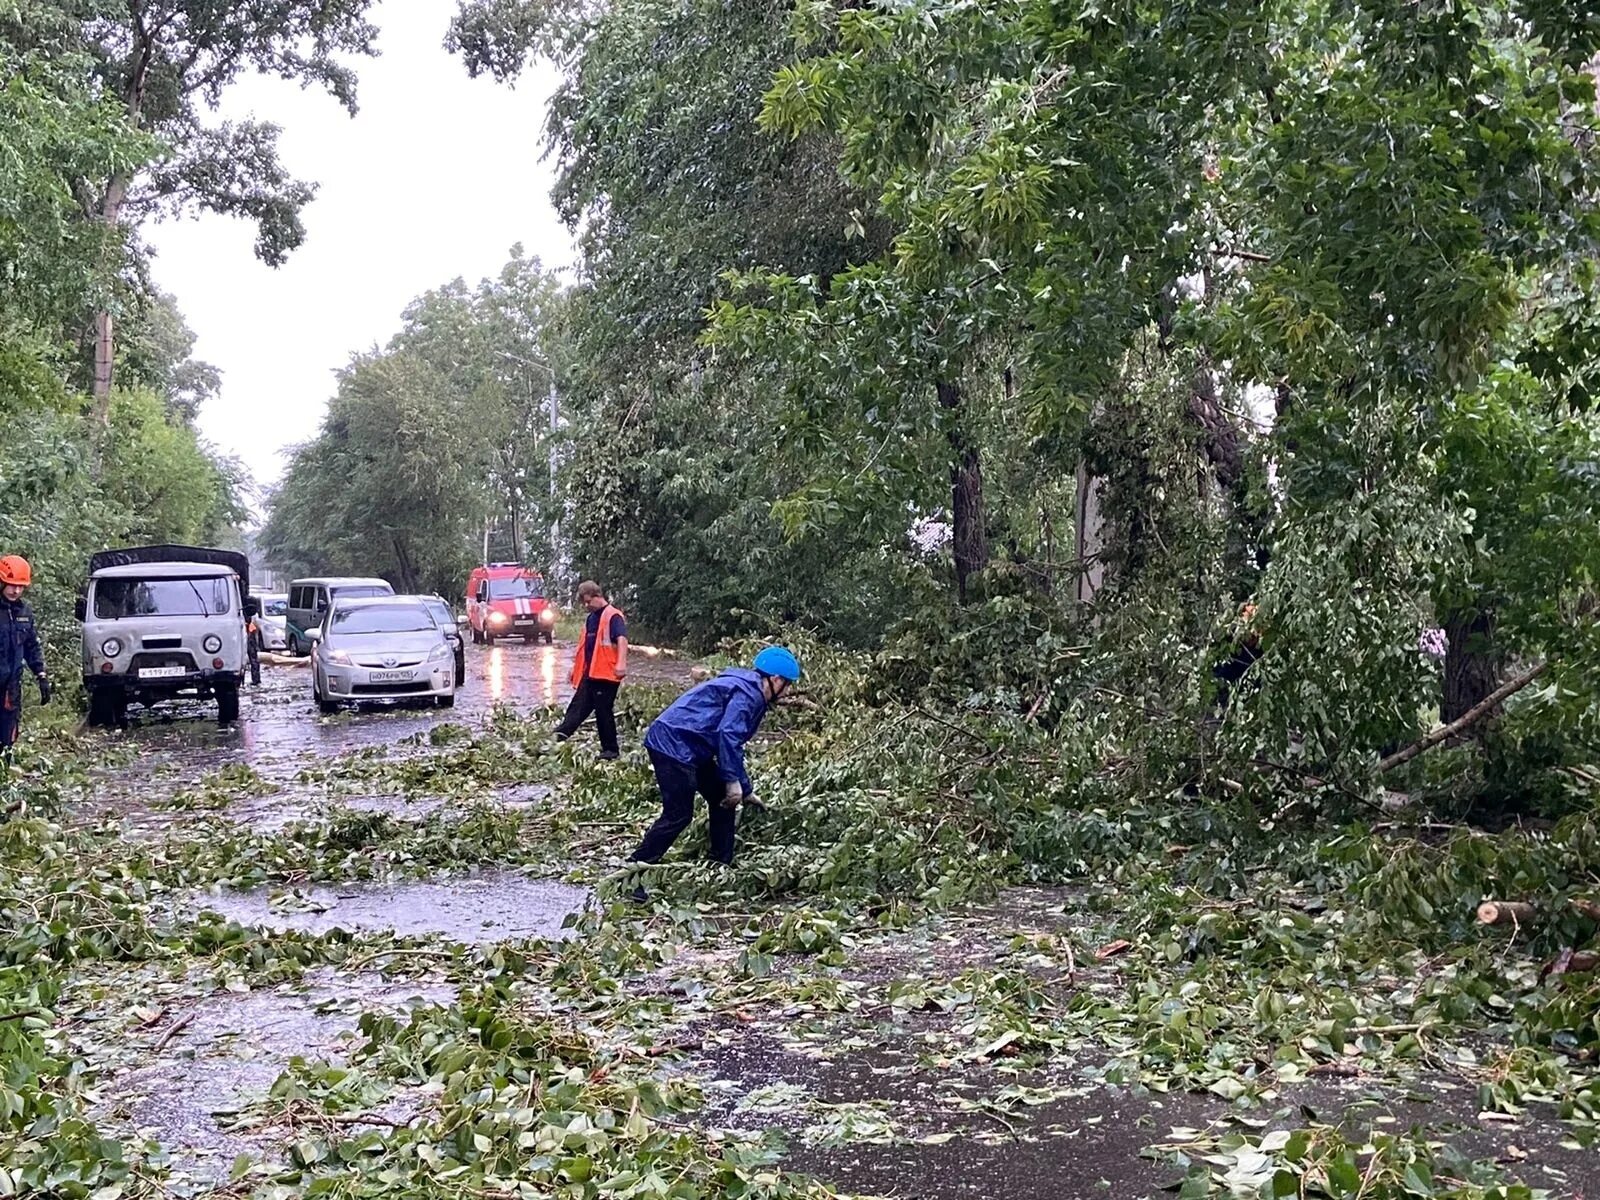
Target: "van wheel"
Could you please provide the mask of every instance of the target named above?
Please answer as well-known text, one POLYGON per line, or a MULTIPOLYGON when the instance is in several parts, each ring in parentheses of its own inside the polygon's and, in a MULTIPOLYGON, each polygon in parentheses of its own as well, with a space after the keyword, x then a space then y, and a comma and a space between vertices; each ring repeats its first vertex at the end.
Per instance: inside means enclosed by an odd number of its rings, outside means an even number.
POLYGON ((495 636, 489 629, 485 628, 483 632, 483 641, 486 646, 492 647, 495 643, 495 636))
POLYGON ((544 635, 545 640, 548 645, 554 645, 554 634, 553 629, 546 631, 544 635))
POLYGON ((88 723, 92 727, 110 727, 116 723, 118 706, 117 698, 110 690, 98 689, 90 692, 88 723))
POLYGON ((218 706, 219 721, 226 724, 236 722, 240 713, 240 702, 237 690, 231 688, 223 690, 219 690, 216 695, 218 706))

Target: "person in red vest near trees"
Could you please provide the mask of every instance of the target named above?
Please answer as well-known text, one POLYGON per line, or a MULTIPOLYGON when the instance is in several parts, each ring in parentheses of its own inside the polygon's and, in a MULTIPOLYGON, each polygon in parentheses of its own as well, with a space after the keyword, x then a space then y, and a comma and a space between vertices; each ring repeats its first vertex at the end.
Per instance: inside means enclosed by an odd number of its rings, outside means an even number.
POLYGON ((603 759, 614 760, 620 757, 614 713, 614 703, 621 684, 626 675, 628 650, 625 614, 610 604, 597 582, 583 581, 578 588, 578 601, 588 609, 585 629, 577 648, 570 679, 575 690, 563 720, 556 732, 557 741, 564 741, 571 737, 592 713, 595 718, 603 759))

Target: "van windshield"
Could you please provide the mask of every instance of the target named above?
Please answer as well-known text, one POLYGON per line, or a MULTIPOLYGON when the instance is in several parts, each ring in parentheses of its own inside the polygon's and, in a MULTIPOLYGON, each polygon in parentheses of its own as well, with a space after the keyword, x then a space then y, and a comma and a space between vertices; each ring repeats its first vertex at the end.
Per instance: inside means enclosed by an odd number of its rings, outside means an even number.
POLYGON ((96 582, 94 590, 94 613, 96 618, 109 620, 153 616, 206 616, 223 615, 230 611, 234 583, 230 577, 212 577, 199 578, 121 579, 103 579, 96 582))
POLYGON ((489 580, 489 596, 491 600, 519 599, 524 598, 544 598, 545 594, 543 579, 525 576, 514 578, 489 580))
POLYGON ((330 633, 342 635, 411 632, 435 630, 436 625, 426 610, 417 604, 398 604, 366 606, 336 610, 333 615, 330 633))
POLYGON ((331 588, 332 595, 347 599, 372 598, 385 596, 394 594, 389 588, 377 585, 354 585, 331 588))

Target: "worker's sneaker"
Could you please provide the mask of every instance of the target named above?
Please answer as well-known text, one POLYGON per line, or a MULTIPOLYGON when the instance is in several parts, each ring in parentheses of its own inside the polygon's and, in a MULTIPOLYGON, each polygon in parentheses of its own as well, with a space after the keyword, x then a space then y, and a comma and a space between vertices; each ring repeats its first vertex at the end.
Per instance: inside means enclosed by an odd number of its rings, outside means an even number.
POLYGON ((607 750, 600 753, 599 758, 603 761, 614 761, 620 759, 620 752, 615 750, 607 750))
POLYGON ((649 895, 644 887, 641 884, 628 894, 628 899, 635 903, 644 904, 649 902, 649 895))

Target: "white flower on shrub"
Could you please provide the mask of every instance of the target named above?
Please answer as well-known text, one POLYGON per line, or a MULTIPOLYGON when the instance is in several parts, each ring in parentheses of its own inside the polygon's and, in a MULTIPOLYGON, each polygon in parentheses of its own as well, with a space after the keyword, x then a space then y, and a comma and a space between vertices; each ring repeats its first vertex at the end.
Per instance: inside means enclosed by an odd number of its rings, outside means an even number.
POLYGON ((1442 659, 1447 655, 1448 641, 1445 631, 1441 628, 1426 628, 1419 633, 1417 641, 1417 648, 1422 654, 1437 659, 1442 659))
POLYGON ((949 522, 936 517, 923 517, 914 521, 907 532, 914 549, 922 555, 931 557, 937 555, 949 545, 953 536, 953 528, 949 522))

